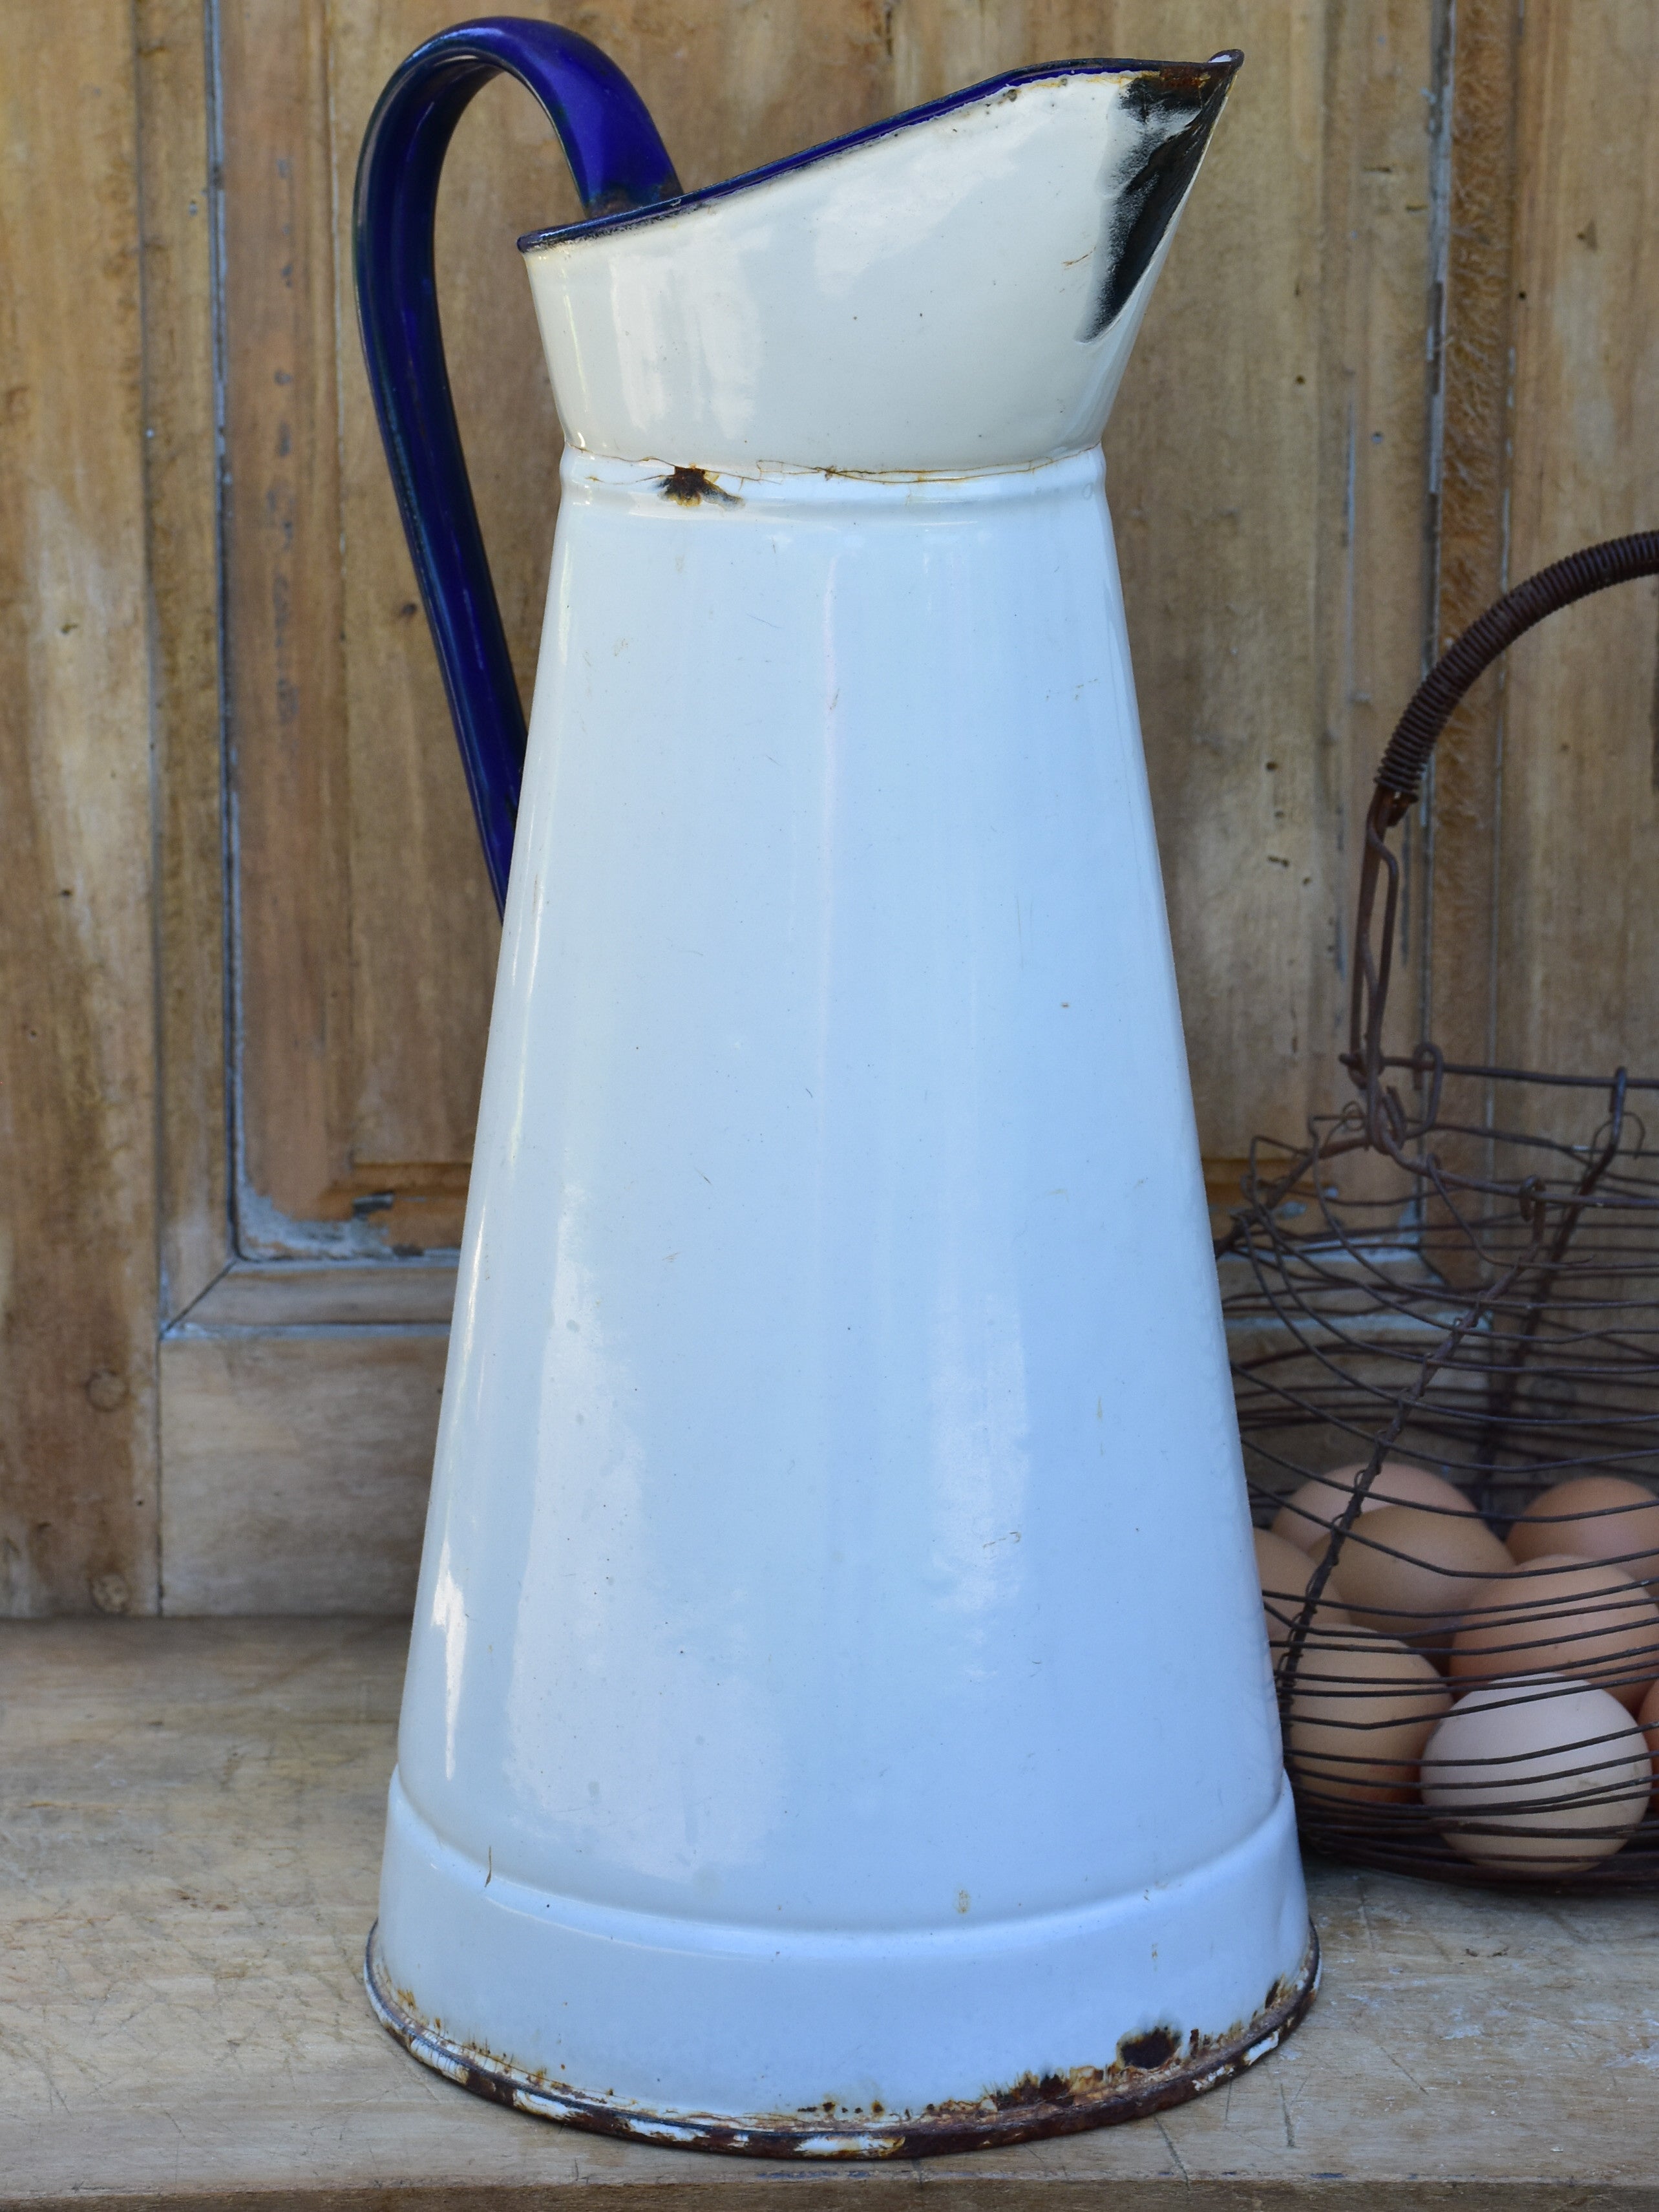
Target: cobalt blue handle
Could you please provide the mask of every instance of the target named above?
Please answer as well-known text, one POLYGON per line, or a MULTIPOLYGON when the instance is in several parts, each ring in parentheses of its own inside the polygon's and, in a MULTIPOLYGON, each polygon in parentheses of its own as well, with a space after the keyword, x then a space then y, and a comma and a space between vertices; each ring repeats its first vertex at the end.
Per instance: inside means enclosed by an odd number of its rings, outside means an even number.
POLYGON ((537 97, 561 140, 586 216, 595 216, 673 199, 681 187, 649 114, 629 80, 597 47, 572 32, 544 22, 502 16, 455 26, 412 52, 386 85, 369 124, 358 164, 354 216, 354 261, 361 331, 378 418, 423 603, 433 635, 497 906, 505 900, 526 750, 525 722, 459 435, 443 351, 434 270, 434 221, 442 161, 460 115, 481 87, 499 71, 514 76, 537 97))

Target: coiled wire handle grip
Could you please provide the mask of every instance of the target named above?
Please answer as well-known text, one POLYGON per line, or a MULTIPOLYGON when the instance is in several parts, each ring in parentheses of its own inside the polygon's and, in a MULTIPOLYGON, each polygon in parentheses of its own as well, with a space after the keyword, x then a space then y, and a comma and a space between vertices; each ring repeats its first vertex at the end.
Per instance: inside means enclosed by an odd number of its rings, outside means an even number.
POLYGON ((1419 1123, 1410 1122, 1395 1092, 1383 1084, 1385 1063, 1382 1041, 1398 915, 1400 867, 1386 836, 1415 803, 1437 738, 1468 690, 1512 643, 1546 617, 1604 588, 1659 574, 1659 532, 1651 531, 1589 546, 1534 574, 1499 599, 1463 632, 1430 671, 1401 716, 1376 772, 1376 793, 1369 810, 1358 905, 1348 1051, 1342 1059, 1364 1096, 1366 1141, 1390 1152, 1437 1116, 1439 1055, 1431 1047, 1420 1048, 1411 1064, 1434 1079, 1434 1096, 1419 1123), (1379 936, 1375 927, 1379 877, 1388 877, 1379 936))
POLYGON ((629 80, 601 51, 575 33, 547 23, 501 16, 453 26, 416 49, 392 76, 374 112, 359 158, 354 210, 354 264, 360 324, 369 381, 416 574, 440 664, 497 907, 505 900, 525 756, 526 725, 461 447, 444 356, 434 268, 434 222, 442 161, 462 112, 496 73, 509 74, 537 97, 562 144, 586 216, 659 204, 679 195, 678 179, 647 112, 629 80))

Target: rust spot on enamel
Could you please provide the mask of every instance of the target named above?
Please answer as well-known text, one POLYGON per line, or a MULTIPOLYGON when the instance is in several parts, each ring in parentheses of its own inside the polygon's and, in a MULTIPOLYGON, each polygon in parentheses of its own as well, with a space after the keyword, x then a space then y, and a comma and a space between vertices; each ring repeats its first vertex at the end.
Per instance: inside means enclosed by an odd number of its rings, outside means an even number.
POLYGON ((658 482, 661 496, 684 505, 695 506, 707 500, 719 505, 729 507, 742 503, 738 496, 722 489, 703 468, 684 465, 676 467, 658 482))

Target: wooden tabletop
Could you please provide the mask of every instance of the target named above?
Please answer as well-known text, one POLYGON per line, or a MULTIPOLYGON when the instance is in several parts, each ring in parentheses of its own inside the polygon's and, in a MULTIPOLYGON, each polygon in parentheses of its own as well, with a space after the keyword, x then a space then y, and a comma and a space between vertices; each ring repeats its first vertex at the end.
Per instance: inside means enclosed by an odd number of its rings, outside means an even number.
POLYGON ((91 2205, 354 2207, 392 2190, 402 2208, 543 2208, 601 2191, 610 2206, 834 2206, 854 2191, 981 2208, 1340 2208, 1379 2212, 1406 2207, 1659 2208, 1659 1901, 1510 1899, 1317 1865, 1310 1882, 1326 1960, 1323 1991, 1303 2029, 1252 2073, 1165 2116, 1079 2137, 916 2164, 821 2167, 756 2163, 605 2142, 483 2104, 416 2065, 372 2021, 358 1974, 374 1900, 406 1629, 378 1622, 101 1620, 0 1626, 0 2206, 91 2205))

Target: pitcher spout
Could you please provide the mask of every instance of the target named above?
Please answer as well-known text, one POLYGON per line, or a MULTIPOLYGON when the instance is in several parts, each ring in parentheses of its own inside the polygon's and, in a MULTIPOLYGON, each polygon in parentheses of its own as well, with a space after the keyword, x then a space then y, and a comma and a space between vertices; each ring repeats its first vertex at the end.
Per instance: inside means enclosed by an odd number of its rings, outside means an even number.
POLYGON ((561 417, 571 444, 603 457, 742 474, 778 465, 876 473, 947 472, 1026 465, 1085 447, 1101 436, 1155 279, 1242 57, 1231 50, 1199 64, 1085 60, 1016 72, 698 193, 521 240, 561 417))
POLYGON ((1101 336, 1139 294, 1141 307, 1151 289, 1147 282, 1189 191, 1243 55, 1229 49, 1203 65, 1152 64, 1130 82, 1125 103, 1141 127, 1141 142, 1127 156, 1118 179, 1107 183, 1105 228, 1101 260, 1102 283, 1093 313, 1081 334, 1085 342, 1101 336))

